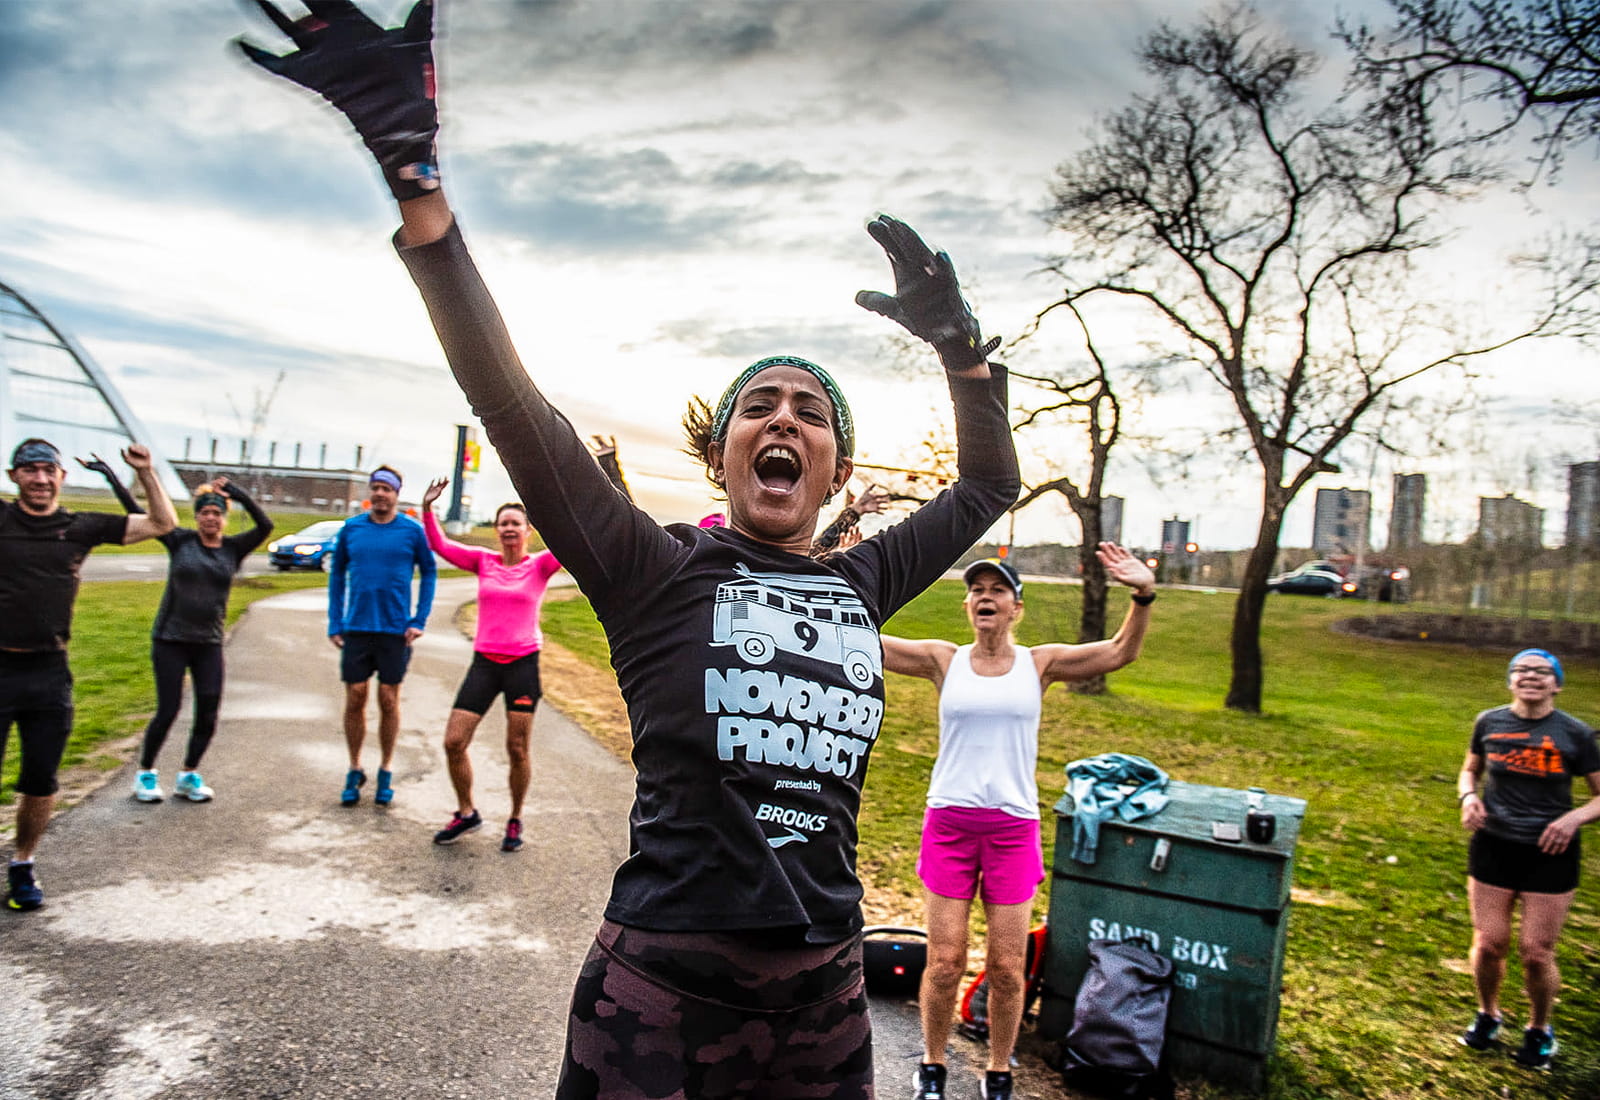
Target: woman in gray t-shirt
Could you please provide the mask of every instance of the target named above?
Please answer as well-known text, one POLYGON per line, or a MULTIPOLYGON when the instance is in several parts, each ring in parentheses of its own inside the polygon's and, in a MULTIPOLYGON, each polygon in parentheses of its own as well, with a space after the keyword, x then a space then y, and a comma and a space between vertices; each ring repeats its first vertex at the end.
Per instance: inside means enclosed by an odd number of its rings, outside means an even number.
POLYGON ((1531 1015, 1515 1060, 1532 1069, 1547 1069, 1558 1047, 1549 1017, 1560 984, 1554 951, 1576 889, 1580 860, 1580 827, 1600 818, 1600 750, 1593 730, 1553 706, 1563 684, 1563 669, 1555 655, 1544 649, 1526 649, 1512 658, 1507 672, 1512 703, 1480 713, 1457 783, 1462 826, 1471 831, 1468 888, 1474 932, 1471 960, 1479 1004, 1474 1023, 1459 1039, 1468 1048, 1482 1052, 1493 1046, 1500 1026, 1499 990, 1503 980, 1514 905, 1520 896, 1523 908, 1519 946, 1531 1015), (1595 796, 1576 810, 1572 804, 1572 782, 1581 776, 1595 796), (1481 796, 1477 781, 1486 775, 1481 796))

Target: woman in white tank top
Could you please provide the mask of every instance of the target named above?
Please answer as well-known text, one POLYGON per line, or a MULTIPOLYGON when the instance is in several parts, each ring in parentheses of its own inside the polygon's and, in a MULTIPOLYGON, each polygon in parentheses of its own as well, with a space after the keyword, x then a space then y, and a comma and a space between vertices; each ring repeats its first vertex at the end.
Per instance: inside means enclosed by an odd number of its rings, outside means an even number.
POLYGON ((986 972, 989 980, 990 1055, 983 1092, 991 1100, 1010 1100, 1010 1060, 1024 1008, 1026 943, 1034 893, 1044 877, 1036 773, 1038 732, 1043 692, 1054 682, 1088 679, 1126 666, 1138 657, 1155 597, 1153 573, 1146 564, 1115 544, 1101 543, 1096 553, 1112 578, 1134 590, 1127 616, 1113 639, 1083 644, 1016 645, 1012 632, 1022 615, 1022 581, 1009 564, 996 558, 975 562, 965 570, 965 607, 976 638, 965 647, 939 639, 913 641, 882 635, 885 670, 931 680, 940 692, 940 747, 930 784, 918 872, 925 886, 930 951, 919 994, 925 1053, 914 1083, 918 1100, 943 1100, 945 1081, 944 1056, 966 960, 969 911, 974 896, 983 897, 987 922, 986 972))

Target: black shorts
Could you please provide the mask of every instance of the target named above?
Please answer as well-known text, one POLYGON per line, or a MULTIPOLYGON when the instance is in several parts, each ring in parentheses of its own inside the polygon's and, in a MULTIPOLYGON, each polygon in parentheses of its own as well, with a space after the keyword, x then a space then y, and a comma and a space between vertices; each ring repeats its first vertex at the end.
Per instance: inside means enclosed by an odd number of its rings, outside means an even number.
POLYGON ((1522 893, 1563 894, 1575 890, 1579 881, 1581 858, 1580 836, 1576 835, 1565 851, 1555 855, 1542 852, 1537 845, 1504 839, 1481 829, 1473 834, 1469 847, 1469 876, 1482 883, 1522 893))
POLYGON ((53 795, 58 789, 56 774, 72 728, 74 711, 72 691, 73 683, 65 651, 18 653, 0 651, 0 763, 13 725, 17 727, 21 751, 20 767, 15 789, 20 794, 42 797, 53 795))
POLYGON ((453 707, 480 715, 485 714, 499 695, 504 695, 506 712, 533 713, 541 696, 538 655, 536 651, 508 662, 498 662, 481 653, 476 653, 456 696, 453 707))
POLYGON ((346 684, 364 683, 376 673, 381 685, 397 685, 403 681, 412 652, 403 634, 357 632, 344 634, 341 655, 341 678, 346 684))

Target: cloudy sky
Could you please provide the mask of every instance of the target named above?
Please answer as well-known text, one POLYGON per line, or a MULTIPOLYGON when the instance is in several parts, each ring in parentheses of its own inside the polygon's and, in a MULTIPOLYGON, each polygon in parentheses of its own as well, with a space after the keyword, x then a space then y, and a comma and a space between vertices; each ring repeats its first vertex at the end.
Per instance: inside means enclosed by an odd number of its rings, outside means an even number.
MULTIPOLYGON (((887 265, 861 225, 879 210, 899 215, 953 255, 987 332, 1013 337, 1053 295, 1040 263, 1063 246, 1041 221, 1053 167, 1085 145, 1094 122, 1145 85, 1131 52, 1160 19, 1192 17, 1189 0, 712 0, 441 0, 438 57, 445 187, 535 379, 582 431, 617 435, 635 491, 660 520, 692 519, 712 508, 709 488, 678 450, 677 419, 691 393, 714 398, 741 365, 766 354, 797 352, 834 367, 857 412, 863 461, 901 465, 949 413, 936 360, 899 354, 891 324, 853 306, 856 289, 890 287, 887 265)), ((319 100, 250 68, 227 47, 235 35, 287 50, 257 12, 226 0, 168 0, 112 5, 81 0, 0 0, 0 154, 9 170, 0 216, 0 275, 75 336, 112 376, 166 453, 215 437, 235 456, 252 410, 284 375, 259 440, 351 462, 355 447, 402 468, 414 484, 449 465, 454 424, 468 419, 414 291, 387 243, 396 215, 360 144, 319 100)), ((1439 534, 1465 535, 1476 494, 1527 490, 1554 510, 1561 506, 1560 457, 1594 458, 1600 445, 1581 423, 1524 439, 1523 432, 1592 360, 1545 354, 1541 364, 1493 364, 1484 431, 1509 439, 1493 463, 1348 454, 1343 484, 1376 488, 1380 544, 1394 469, 1431 471, 1437 479, 1429 508, 1439 534)), ((1118 460, 1107 488, 1128 497, 1126 540, 1154 543, 1163 515, 1191 517, 1208 546, 1247 545, 1254 532, 1251 469, 1211 455, 1190 481, 1152 480, 1131 450, 1118 460)), ((1262 0, 1262 17, 1305 45, 1325 46, 1331 7, 1305 0, 1262 0)), ((1145 433, 1206 425, 1215 405, 1195 393, 1146 408, 1145 433)), ((1064 506, 1038 504, 1018 521, 1018 542, 1078 537, 1064 506)), ((1076 440, 1064 433, 1023 443, 1032 473, 1078 462, 1076 440)), ((1594 209, 1594 166, 1580 156, 1554 208, 1594 209)), ((1309 491, 1284 532, 1289 545, 1309 541, 1309 491)), ((477 486, 484 505, 510 492, 492 465, 477 486)), ((363 6, 378 19, 397 22, 408 4, 373 0, 363 6)), ((1046 369, 1049 339, 1017 367, 1046 369)))

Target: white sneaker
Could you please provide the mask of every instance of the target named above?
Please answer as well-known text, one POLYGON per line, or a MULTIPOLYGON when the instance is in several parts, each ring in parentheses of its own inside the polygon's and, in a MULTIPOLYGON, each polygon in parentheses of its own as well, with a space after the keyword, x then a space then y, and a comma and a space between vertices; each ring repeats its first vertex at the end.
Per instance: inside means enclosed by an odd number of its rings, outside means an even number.
POLYGON ((163 802, 164 795, 159 785, 157 770, 141 770, 136 772, 133 788, 133 797, 140 802, 153 803, 163 802))
POLYGON ((192 771, 180 771, 177 777, 174 790, 174 796, 197 802, 205 802, 214 799, 214 791, 204 783, 200 773, 192 771))

